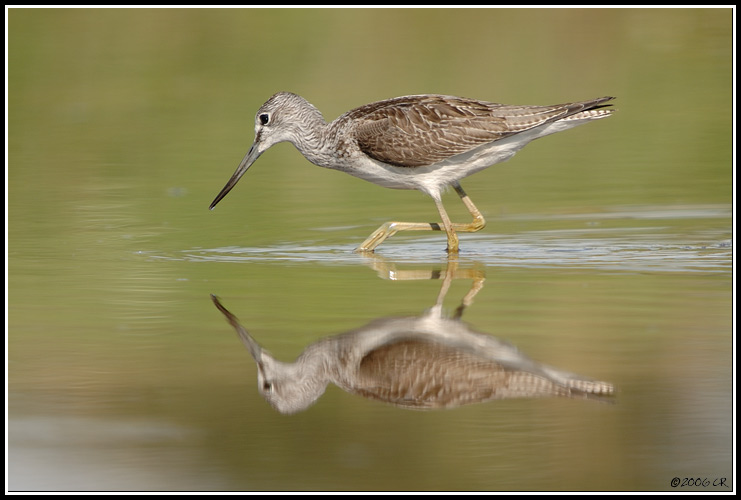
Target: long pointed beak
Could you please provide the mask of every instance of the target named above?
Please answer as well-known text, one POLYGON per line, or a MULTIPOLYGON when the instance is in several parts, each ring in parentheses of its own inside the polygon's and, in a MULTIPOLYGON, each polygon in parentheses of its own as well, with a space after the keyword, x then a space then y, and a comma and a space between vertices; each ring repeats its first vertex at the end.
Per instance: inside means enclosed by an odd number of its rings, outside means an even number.
POLYGON ((257 141, 256 141, 245 156, 232 176, 208 208, 211 210, 215 207, 217 203, 227 195, 229 191, 233 188, 248 169, 257 159, 261 154, 256 147, 257 141))
POLYGON ((246 330, 238 321, 236 317, 223 306, 215 295, 211 294, 212 301, 219 310, 224 314, 228 321, 234 328, 237 332, 241 340, 250 352, 254 360, 259 364, 261 363, 261 357, 262 349, 246 330))

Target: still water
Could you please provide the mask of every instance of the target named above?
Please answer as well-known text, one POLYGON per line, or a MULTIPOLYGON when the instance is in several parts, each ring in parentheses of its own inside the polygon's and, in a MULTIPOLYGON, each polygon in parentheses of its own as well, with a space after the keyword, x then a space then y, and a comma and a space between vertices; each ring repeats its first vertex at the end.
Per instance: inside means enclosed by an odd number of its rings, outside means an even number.
MULTIPOLYGON (((7 489, 14 491, 456 490, 733 491, 733 300, 732 11, 728 9, 391 10, 11 9, 8 14, 7 489), (461 182, 489 222, 482 232, 461 236, 461 256, 448 260, 442 234, 397 234, 369 257, 351 251, 380 224, 391 219, 428 221, 437 216, 433 202, 419 193, 386 190, 345 175, 312 166, 287 144, 269 150, 212 213, 207 208, 251 143, 254 111, 278 89, 302 93, 330 119, 355 106, 386 97, 426 91, 537 105, 616 94, 618 112, 608 119, 537 141, 509 161, 461 182), (511 344, 532 361, 615 385, 611 401, 557 397, 504 399, 430 411, 410 410, 351 394, 331 384, 313 405, 289 416, 276 411, 260 396, 255 361, 210 298, 216 294, 256 341, 277 359, 289 363, 316 341, 401 317, 421 317, 434 309, 471 329, 511 344), (523 44, 511 41, 533 29, 523 44)), ((453 220, 468 220, 454 193, 443 198, 453 220)))

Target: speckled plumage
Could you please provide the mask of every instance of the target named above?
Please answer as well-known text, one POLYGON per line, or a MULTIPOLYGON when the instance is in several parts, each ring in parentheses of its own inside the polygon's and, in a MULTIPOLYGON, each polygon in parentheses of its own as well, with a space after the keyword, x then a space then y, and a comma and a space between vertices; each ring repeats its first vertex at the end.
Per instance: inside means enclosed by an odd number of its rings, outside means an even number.
MULTIPOLYGON (((353 109, 327 124, 320 112, 301 96, 287 92, 278 92, 259 108, 255 120, 255 141, 231 178, 211 204, 211 209, 229 192, 254 161, 273 144, 290 141, 308 160, 317 165, 341 171, 388 188, 420 190, 433 198, 442 217, 442 225, 448 236, 448 252, 458 252, 457 231, 476 231, 484 226, 483 218, 466 196, 459 184, 460 180, 487 167, 508 159, 532 140, 594 120, 609 116, 612 111, 605 103, 614 98, 605 97, 579 102, 548 106, 512 106, 452 96, 427 94, 399 97, 369 104, 353 109), (440 201, 443 190, 454 187, 474 217, 473 224, 451 224, 440 201)), ((388 223, 368 239, 359 250, 372 250, 386 238, 398 230, 413 229, 442 229, 438 224, 388 223)))
POLYGON ((338 128, 348 127, 361 150, 371 158, 392 165, 403 167, 414 167, 429 166, 467 152, 479 147, 540 126, 547 123, 563 119, 598 105, 610 98, 603 98, 585 102, 552 106, 510 106, 451 96, 431 95, 419 95, 396 98, 363 106, 347 113, 337 120, 338 128))

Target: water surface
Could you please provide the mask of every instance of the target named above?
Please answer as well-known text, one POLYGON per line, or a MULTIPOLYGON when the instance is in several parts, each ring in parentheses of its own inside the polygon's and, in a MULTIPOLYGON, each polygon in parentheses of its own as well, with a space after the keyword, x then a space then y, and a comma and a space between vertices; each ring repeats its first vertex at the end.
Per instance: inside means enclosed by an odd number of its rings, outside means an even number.
MULTIPOLYGON (((8 16, 7 337, 8 490, 183 491, 294 490, 733 491, 733 298, 732 11, 728 9, 389 10, 11 9, 8 16), (611 118, 534 142, 508 162, 475 175, 461 183, 489 222, 481 233, 461 236, 461 256, 449 262, 442 234, 398 234, 383 244, 373 258, 351 251, 385 220, 431 221, 436 215, 433 202, 420 193, 386 190, 340 173, 313 167, 287 144, 269 150, 213 212, 207 208, 251 144, 254 112, 274 91, 290 90, 304 95, 331 119, 354 106, 397 95, 432 91, 521 104, 547 104, 616 94, 618 111, 611 118), (504 400, 441 411, 408 411, 331 388, 308 410, 289 417, 276 412, 258 394, 255 363, 209 298, 216 293, 259 342, 279 359, 290 361, 317 339, 355 329, 376 319, 421 314, 437 302, 443 276, 453 268, 459 270, 441 304, 450 315, 466 300, 475 277, 484 281, 461 318, 474 328, 512 343, 534 360, 616 385, 616 404, 566 399, 504 400), (681 486, 684 478, 703 478, 700 486, 681 486)), ((455 194, 443 198, 454 221, 468 217, 455 194)))

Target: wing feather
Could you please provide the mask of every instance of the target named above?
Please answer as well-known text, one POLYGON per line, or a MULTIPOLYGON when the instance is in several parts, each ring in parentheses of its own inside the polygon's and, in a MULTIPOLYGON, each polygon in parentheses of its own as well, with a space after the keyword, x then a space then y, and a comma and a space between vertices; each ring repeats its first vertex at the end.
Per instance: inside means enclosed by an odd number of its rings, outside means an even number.
POLYGON ((420 409, 450 407, 489 400, 518 397, 567 396, 571 393, 568 388, 559 386, 541 375, 506 366, 468 350, 439 343, 408 339, 383 345, 367 354, 362 360, 358 369, 360 384, 352 390, 362 396, 387 402, 400 406, 420 409))
POLYGON ((351 134, 362 151, 375 160, 402 167, 417 167, 430 165, 469 151, 485 144, 591 109, 602 107, 601 103, 612 98, 601 98, 588 101, 549 106, 512 106, 450 96, 422 95, 401 97, 369 104, 348 112, 336 121, 352 128, 351 134))

